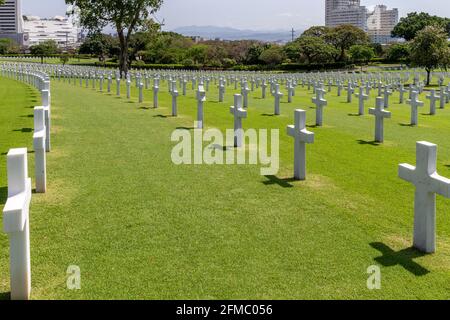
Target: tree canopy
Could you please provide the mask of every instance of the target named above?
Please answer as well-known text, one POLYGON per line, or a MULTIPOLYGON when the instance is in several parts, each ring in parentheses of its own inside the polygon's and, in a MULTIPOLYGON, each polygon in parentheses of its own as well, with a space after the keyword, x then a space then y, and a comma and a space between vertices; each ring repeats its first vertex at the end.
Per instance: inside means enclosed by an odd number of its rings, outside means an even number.
POLYGON ((98 33, 104 28, 109 25, 113 25, 116 29, 120 44, 119 63, 120 69, 123 73, 127 73, 130 65, 129 48, 131 38, 135 32, 141 28, 146 27, 149 17, 159 9, 164 0, 104 0, 100 1, 96 0, 66 0, 67 4, 75 5, 79 12, 81 25, 91 32, 98 33))
POLYGON ((395 27, 392 32, 392 36, 397 37, 403 38, 408 41, 414 39, 418 32, 422 30, 428 26, 435 26, 443 28, 450 35, 450 18, 443 18, 436 16, 432 16, 427 13, 421 12, 422 13, 412 12, 405 17, 401 18, 399 22, 395 27))
POLYGON ((448 43, 448 37, 446 31, 442 28, 434 26, 426 26, 423 30, 419 31, 414 39, 411 43, 411 51, 410 58, 413 65, 425 68, 428 74, 427 85, 430 83, 430 75, 432 70, 438 68, 447 68, 450 62, 450 51, 448 43))

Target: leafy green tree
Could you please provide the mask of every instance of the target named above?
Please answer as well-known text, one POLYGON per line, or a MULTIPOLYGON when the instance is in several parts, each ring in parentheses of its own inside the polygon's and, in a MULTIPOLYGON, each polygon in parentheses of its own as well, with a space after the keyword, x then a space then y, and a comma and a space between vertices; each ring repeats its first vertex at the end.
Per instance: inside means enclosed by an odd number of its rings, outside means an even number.
POLYGON ((282 48, 274 45, 267 49, 263 51, 259 58, 261 61, 268 65, 274 66, 275 65, 282 63, 285 58, 285 56, 282 48))
POLYGON ((99 61, 104 62, 107 56, 114 56, 119 50, 119 46, 117 38, 111 37, 113 36, 102 34, 97 33, 93 34, 90 34, 84 42, 79 49, 79 53, 82 54, 94 55, 98 57, 99 61))
POLYGON ((170 64, 177 63, 181 63, 186 57, 188 49, 194 45, 194 43, 192 39, 173 32, 158 32, 152 40, 147 43, 145 51, 143 58, 147 63, 170 64))
POLYGON ((70 58, 71 57, 67 54, 62 54, 60 57, 60 62, 64 65, 69 62, 70 58))
POLYGON ((246 64, 252 65, 256 65, 260 63, 260 59, 259 58, 265 49, 265 46, 261 44, 257 43, 255 43, 247 51, 245 60, 246 64))
POLYGON ((5 1, 6 0, 0 0, 0 5, 3 5, 5 1))
POLYGON ((331 32, 325 35, 325 38, 327 42, 334 45, 336 49, 338 49, 340 53, 337 60, 341 61, 345 60, 346 55, 346 51, 351 47, 355 45, 362 44, 366 44, 369 42, 368 35, 364 31, 357 27, 350 25, 343 25, 333 28, 331 32))
POLYGON ((119 59, 119 67, 122 72, 127 73, 130 66, 130 56, 129 49, 131 38, 135 32, 146 25, 149 16, 157 11, 161 6, 164 0, 104 0, 100 1, 96 0, 66 0, 67 4, 75 5, 79 11, 81 24, 90 31, 99 32, 108 25, 114 25, 119 39, 120 46, 119 59))
POLYGON ((435 68, 447 68, 450 63, 450 51, 448 41, 448 36, 445 30, 442 28, 434 26, 426 26, 423 30, 419 31, 414 39, 411 43, 411 51, 410 58, 413 65, 416 66, 425 68, 427 75, 427 85, 429 85, 431 73, 435 68))
POLYGON ((8 54, 12 54, 17 53, 19 52, 19 48, 17 44, 12 40, 11 39, 3 38, 4 39, 0 39, 0 53, 1 55, 8 54))
POLYGON ((302 36, 295 41, 298 47, 298 52, 301 58, 307 63, 326 63, 332 61, 334 57, 339 53, 336 48, 331 45, 326 43, 322 37, 306 36, 302 36))
POLYGON ((57 44, 54 40, 48 40, 37 45, 31 46, 30 49, 30 53, 33 55, 41 57, 41 63, 45 62, 44 61, 44 57, 52 55, 57 54, 59 50, 57 44))
POLYGON ((206 62, 207 56, 208 46, 200 44, 192 46, 189 50, 188 49, 187 56, 188 58, 192 59, 195 65, 204 65, 206 62))
POLYGON ((313 26, 303 32, 302 36, 308 36, 325 38, 328 35, 333 31, 333 28, 328 27, 324 26, 313 26))
POLYGON ((408 43, 403 43, 399 44, 394 44, 390 46, 387 50, 386 54, 386 58, 390 61, 395 62, 408 60, 410 55, 410 47, 408 43))
MULTIPOLYGON (((373 59, 375 57, 375 53, 373 48, 371 46, 365 45, 355 45, 349 48, 349 54, 353 62, 357 63, 361 63, 368 64, 372 58, 373 59)), ((361 64, 361 68, 362 70, 362 66, 361 64)))
POLYGON ((382 57, 384 55, 384 51, 383 46, 379 43, 371 43, 370 45, 374 51, 375 55, 378 57, 382 57))
POLYGON ((427 26, 437 26, 445 29, 448 34, 450 34, 450 19, 446 18, 442 18, 437 16, 432 16, 427 13, 421 12, 422 13, 412 12, 405 17, 401 18, 399 22, 395 27, 392 32, 392 36, 397 37, 403 38, 408 41, 414 39, 418 32, 422 30, 427 26))

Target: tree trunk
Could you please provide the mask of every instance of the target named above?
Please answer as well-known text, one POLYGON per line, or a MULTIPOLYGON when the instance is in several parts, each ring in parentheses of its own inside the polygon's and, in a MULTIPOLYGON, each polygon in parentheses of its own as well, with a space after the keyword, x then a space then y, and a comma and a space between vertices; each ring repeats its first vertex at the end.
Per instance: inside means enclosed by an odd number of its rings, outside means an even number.
POLYGON ((119 70, 125 77, 128 72, 129 68, 128 47, 128 42, 124 34, 123 30, 118 30, 118 35, 120 43, 119 64, 119 70))
POLYGON ((431 81, 431 71, 430 69, 426 69, 427 75, 427 86, 429 86, 431 81))

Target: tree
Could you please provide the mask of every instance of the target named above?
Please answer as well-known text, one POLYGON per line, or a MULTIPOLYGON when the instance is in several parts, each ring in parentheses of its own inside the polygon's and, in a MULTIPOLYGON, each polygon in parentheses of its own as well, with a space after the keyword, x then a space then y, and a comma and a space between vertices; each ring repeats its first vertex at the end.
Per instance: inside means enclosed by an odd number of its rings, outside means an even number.
POLYGON ((435 68, 446 68, 450 63, 450 50, 448 44, 447 35, 446 31, 442 28, 434 26, 426 26, 423 30, 419 31, 414 39, 411 43, 411 51, 410 58, 413 65, 425 68, 427 75, 427 85, 429 85, 431 73, 435 68))
POLYGON ((273 66, 282 63, 284 59, 285 58, 284 53, 282 48, 274 45, 267 49, 263 51, 259 58, 260 60, 266 64, 273 66))
POLYGON ((109 35, 96 33, 94 34, 89 34, 87 38, 84 42, 80 47, 78 53, 81 54, 93 55, 97 56, 100 62, 104 62, 107 56, 114 56, 119 50, 119 45, 117 39, 109 35))
POLYGON ((295 41, 298 47, 298 52, 300 57, 308 63, 326 63, 332 61, 334 56, 340 53, 331 45, 326 43, 323 38, 319 37, 309 36, 305 36, 303 35, 295 41))
POLYGON ((332 28, 324 26, 313 26, 303 32, 302 36, 306 36, 321 37, 323 38, 332 32, 333 30, 332 28))
POLYGON ((258 43, 258 44, 255 43, 249 48, 246 54, 245 62, 250 65, 256 65, 260 63, 260 62, 259 58, 265 49, 265 46, 261 44, 258 43))
MULTIPOLYGON (((369 46, 365 45, 355 45, 351 47, 350 46, 349 52, 351 59, 356 63, 363 63, 368 64, 372 58, 373 59, 375 57, 375 53, 373 48, 369 46)), ((362 69, 362 64, 361 66, 361 71, 362 69)))
POLYGON ((0 5, 3 5, 5 1, 6 0, 0 0, 0 5))
POLYGON ((187 53, 187 57, 193 60, 195 65, 204 65, 206 61, 208 49, 208 46, 198 44, 200 45, 195 45, 190 48, 187 53))
POLYGON ((149 16, 157 11, 161 7, 163 0, 104 0, 100 1, 96 0, 66 0, 67 4, 75 5, 79 12, 81 25, 91 31, 99 32, 108 25, 114 25, 119 39, 120 46, 119 59, 119 67, 121 72, 127 73, 130 66, 129 48, 131 37, 136 31, 145 26, 149 16))
POLYGON ((68 61, 69 63, 70 58, 71 57, 67 54, 62 54, 60 57, 60 61, 64 66, 68 61))
POLYGON ((410 54, 410 48, 409 44, 405 43, 401 43, 403 44, 394 44, 392 45, 388 48, 386 53, 386 57, 389 61, 394 62, 401 61, 405 61, 409 58, 410 54))
POLYGON ((450 36, 450 19, 446 18, 442 18, 437 16, 432 16, 427 13, 421 12, 422 13, 412 12, 405 17, 401 18, 399 23, 395 27, 392 32, 392 36, 397 37, 403 38, 408 41, 414 39, 418 32, 422 30, 427 26, 437 26, 445 29, 450 36))
POLYGON ((325 35, 326 41, 329 43, 334 45, 336 49, 338 49, 340 53, 338 59, 339 61, 343 61, 345 59, 347 50, 354 45, 362 44, 366 44, 369 42, 368 35, 364 31, 357 27, 350 25, 340 25, 339 27, 333 28, 331 32, 325 35))
POLYGON ((57 43, 53 40, 48 40, 46 41, 41 43, 30 47, 30 53, 33 55, 42 57, 41 58, 41 63, 45 62, 44 61, 44 57, 47 56, 53 55, 58 53, 58 48, 57 43))
POLYGON ((0 39, 0 54, 2 55, 6 54, 17 53, 19 52, 19 48, 18 46, 13 40, 5 38, 1 38, 3 39, 0 39))

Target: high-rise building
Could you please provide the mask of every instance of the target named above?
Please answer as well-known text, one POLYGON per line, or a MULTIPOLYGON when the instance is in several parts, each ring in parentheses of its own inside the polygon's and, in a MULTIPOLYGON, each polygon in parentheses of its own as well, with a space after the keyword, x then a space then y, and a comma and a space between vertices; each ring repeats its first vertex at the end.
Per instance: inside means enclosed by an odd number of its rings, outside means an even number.
POLYGON ((22 45, 23 41, 23 22, 21 4, 21 0, 6 0, 4 4, 0 6, 0 38, 8 38, 12 39, 18 43, 18 44, 22 45))
POLYGON ((326 0, 325 10, 326 12, 326 26, 335 27, 341 25, 348 24, 353 25, 360 28, 365 31, 367 31, 367 12, 366 7, 360 5, 360 0, 326 0))
POLYGON ((79 29, 76 24, 74 24, 72 20, 66 17, 58 16, 48 19, 42 19, 36 16, 24 16, 24 45, 27 47, 33 46, 49 40, 55 41, 59 48, 76 48, 79 44, 79 29))
POLYGON ((374 43, 379 43, 383 44, 388 43, 392 41, 391 33, 394 28, 399 20, 399 14, 397 9, 388 10, 385 5, 379 5, 375 7, 374 11, 368 13, 368 18, 367 22, 368 28, 368 32, 369 36, 374 43))
POLYGON ((361 6, 361 0, 326 0, 325 7, 325 16, 326 26, 335 27, 340 25, 349 24, 358 27, 367 32, 373 42, 384 44, 392 41, 391 32, 397 23, 399 18, 398 9, 388 10, 385 5, 376 5, 374 10, 368 10, 365 6, 361 6))

